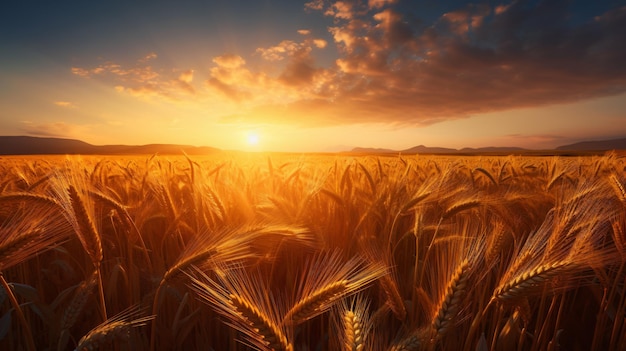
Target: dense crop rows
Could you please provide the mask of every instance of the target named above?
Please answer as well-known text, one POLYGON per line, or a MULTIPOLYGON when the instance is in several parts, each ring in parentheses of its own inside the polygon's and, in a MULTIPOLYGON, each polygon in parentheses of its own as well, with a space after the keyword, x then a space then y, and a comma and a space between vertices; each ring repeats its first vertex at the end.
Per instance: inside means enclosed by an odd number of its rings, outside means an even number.
POLYGON ((88 158, 0 158, 0 349, 21 350, 248 350, 621 350, 626 343, 626 159, 615 156, 569 158, 493 157, 368 157, 256 155, 252 154, 189 158, 184 157, 88 158))

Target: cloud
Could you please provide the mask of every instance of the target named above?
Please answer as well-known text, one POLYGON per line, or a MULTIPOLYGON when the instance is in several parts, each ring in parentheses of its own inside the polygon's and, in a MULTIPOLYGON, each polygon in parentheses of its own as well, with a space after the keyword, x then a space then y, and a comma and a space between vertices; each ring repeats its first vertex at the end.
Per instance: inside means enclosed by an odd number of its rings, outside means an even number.
POLYGON ((572 10, 566 1, 535 2, 519 0, 504 6, 470 5, 442 14, 428 26, 411 23, 392 7, 377 11, 382 5, 393 6, 388 2, 370 1, 366 6, 358 2, 316 3, 319 11, 335 17, 335 25, 328 29, 340 54, 333 66, 325 70, 333 74, 318 91, 318 96, 329 97, 324 102, 326 112, 336 121, 385 121, 393 123, 429 124, 449 119, 462 118, 481 113, 572 102, 626 92, 626 47, 620 43, 626 42, 626 6, 609 9, 599 16, 576 22, 570 19, 572 10))
POLYGON ((305 9, 308 10, 321 11, 324 7, 324 1, 322 0, 314 0, 307 3, 305 3, 305 9))
POLYGON ((626 86, 626 7, 606 8, 604 12, 594 17, 578 11, 566 0, 541 1, 519 0, 493 6, 485 4, 466 4, 432 18, 409 19, 396 1, 376 0, 349 0, 341 1, 315 0, 305 4, 306 11, 332 17, 333 24, 327 29, 331 41, 313 37, 310 30, 299 29, 300 40, 277 40, 275 44, 246 53, 227 53, 211 58, 212 65, 208 70, 194 71, 184 68, 159 69, 159 56, 151 53, 129 65, 106 61, 92 68, 76 67, 71 69, 76 76, 110 82, 120 92, 143 98, 164 97, 172 101, 200 98, 231 104, 227 119, 298 124, 329 124, 383 122, 395 124, 426 125, 483 113, 566 103, 623 93, 626 86), (337 55, 331 63, 322 65, 316 59, 321 51, 337 55), (249 59, 256 54, 263 60, 249 59))
POLYGON ((162 97, 172 101, 178 101, 192 97, 197 93, 193 83, 194 70, 191 69, 181 70, 174 69, 169 71, 155 68, 151 63, 159 57, 156 53, 149 53, 135 62, 135 64, 129 67, 109 60, 91 68, 72 67, 71 72, 76 75, 88 79, 98 79, 113 83, 115 90, 121 93, 127 93, 133 96, 146 98, 155 97, 162 97))
POLYGON ((255 51, 258 53, 266 60, 271 61, 278 61, 282 60, 286 57, 291 55, 295 52, 299 50, 308 50, 296 42, 289 40, 283 40, 278 45, 267 48, 259 48, 255 51))
POLYGON ((81 126, 64 122, 56 122, 40 123, 29 121, 21 121, 21 131, 28 135, 46 137, 78 137, 85 129, 81 126))
POLYGON ((376 8, 381 8, 389 4, 392 4, 396 2, 396 0, 368 0, 368 4, 369 8, 378 9, 376 8))
POLYGON ((138 61, 144 63, 157 58, 159 56, 156 53, 152 52, 148 54, 138 61))
POLYGON ((237 68, 244 65, 246 62, 241 56, 232 54, 225 54, 220 56, 213 58, 213 62, 217 64, 218 66, 226 68, 237 68))
POLYGON ((73 109, 78 108, 74 103, 67 101, 54 101, 53 104, 60 107, 67 108, 71 108, 73 109))

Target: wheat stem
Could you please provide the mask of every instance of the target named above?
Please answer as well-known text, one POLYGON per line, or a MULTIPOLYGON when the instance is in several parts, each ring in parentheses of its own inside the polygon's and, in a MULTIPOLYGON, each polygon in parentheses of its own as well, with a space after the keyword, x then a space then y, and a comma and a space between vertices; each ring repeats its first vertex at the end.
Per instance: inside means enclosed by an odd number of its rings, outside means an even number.
POLYGON ((5 279, 3 274, 0 270, 0 283, 4 289, 10 301, 12 306, 16 312, 18 318, 24 329, 24 337, 26 344, 26 349, 29 351, 36 351, 36 349, 31 329, 15 296, 11 288, 5 279))

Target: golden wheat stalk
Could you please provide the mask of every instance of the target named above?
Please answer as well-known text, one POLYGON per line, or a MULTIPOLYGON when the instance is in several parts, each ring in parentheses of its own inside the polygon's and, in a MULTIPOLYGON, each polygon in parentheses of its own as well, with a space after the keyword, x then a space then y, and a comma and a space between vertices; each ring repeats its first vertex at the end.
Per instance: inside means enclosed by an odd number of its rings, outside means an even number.
POLYGON ((626 205, 626 190, 624 186, 620 181, 615 174, 611 174, 610 178, 611 182, 611 186, 612 186, 614 190, 616 195, 623 204, 626 205))
POLYGON ((74 186, 70 184, 67 189, 71 205, 73 210, 75 222, 77 230, 77 234, 84 248, 90 257, 95 266, 98 267, 103 259, 102 245, 100 236, 84 201, 82 196, 74 186))
POLYGON ((69 340, 70 334, 69 330, 76 322, 87 302, 89 297, 92 293, 98 282, 97 270, 95 270, 91 275, 77 286, 73 297, 69 304, 65 309, 60 322, 60 330, 61 330, 57 344, 57 350, 65 350, 67 343, 69 340))
POLYGON ((69 236, 71 231, 68 225, 59 214, 56 208, 34 206, 28 211, 17 211, 0 224, 0 272, 22 263, 38 254, 56 247, 66 241, 69 236))
POLYGON ((25 349, 29 351, 35 351, 36 349, 34 340, 32 332, 29 324, 26 319, 20 306, 10 286, 5 279, 1 270, 0 273, 0 287, 9 299, 11 305, 15 310, 20 323, 24 330, 25 349))
POLYGON ((77 286, 74 296, 65 310, 60 323, 61 330, 68 329, 73 326, 86 304, 89 298, 97 284, 97 274, 94 269, 94 272, 77 286))
POLYGON ((95 327, 80 339, 75 349, 77 351, 111 348, 114 342, 120 340, 129 340, 133 329, 146 325, 155 316, 141 316, 143 310, 137 307, 132 307, 108 319, 103 323, 95 327))
POLYGON ((345 294, 348 288, 348 280, 342 280, 340 281, 332 282, 305 296, 292 307, 287 313, 283 319, 295 323, 300 323, 323 311, 321 309, 327 309, 329 305, 336 301, 345 294))
POLYGON ((257 337, 266 343, 267 347, 273 350, 277 350, 293 351, 293 346, 288 342, 287 338, 278 325, 273 321, 253 304, 240 296, 232 294, 229 297, 230 303, 233 307, 248 323, 253 330, 258 334, 257 337))
POLYGON ((381 277, 377 282, 381 286, 386 298, 385 303, 389 306, 395 317, 401 321, 405 319, 407 314, 403 299, 399 289, 396 274, 396 268, 393 262, 393 257, 390 250, 381 250, 373 245, 363 245, 363 252, 370 262, 379 262, 384 265, 388 265, 388 273, 381 277))
POLYGON ((285 309, 284 302, 274 298, 266 282, 258 271, 253 274, 245 270, 240 266, 230 269, 222 265, 218 270, 219 282, 212 280, 204 273, 196 268, 194 275, 186 273, 191 280, 191 287, 196 293, 201 301, 212 307, 215 311, 228 319, 229 325, 243 333, 246 343, 260 350, 268 351, 275 350, 293 351, 291 340, 293 332, 291 328, 280 323, 285 309))
POLYGON ((443 337, 451 326, 461 307, 462 299, 466 292, 468 279, 471 271, 469 261, 466 259, 460 263, 450 279, 446 287, 445 292, 437 306, 436 311, 437 311, 432 321, 431 327, 435 335, 436 340, 443 337))
POLYGON ((363 343, 364 339, 361 327, 361 323, 357 315, 352 311, 347 311, 344 315, 344 328, 345 338, 343 346, 345 351, 359 351, 363 349, 363 343))
POLYGON ((94 222, 95 217, 93 206, 93 202, 86 200, 88 193, 88 186, 83 178, 77 176, 82 173, 76 169, 75 165, 70 165, 69 170, 74 172, 67 174, 58 173, 52 182, 52 189, 60 205, 63 209, 63 213, 70 224, 74 229, 76 235, 95 268, 97 274, 100 310, 103 320, 107 320, 107 314, 101 275, 100 266, 104 256, 100 234, 94 222))
POLYGON ((10 193, 4 194, 0 196, 0 202, 22 202, 41 205, 47 206, 58 207, 59 203, 53 198, 42 194, 30 193, 18 192, 16 193, 10 193))
POLYGON ((510 301, 522 297, 528 296, 530 292, 554 278, 570 272, 574 268, 572 262, 563 261, 559 261, 550 264, 546 264, 536 267, 530 271, 524 272, 511 280, 505 282, 496 289, 493 297, 502 301, 510 301))
POLYGON ((366 299, 362 293, 358 293, 356 297, 349 302, 345 298, 336 310, 335 324, 340 332, 339 340, 343 351, 361 351, 371 349, 371 343, 368 337, 374 325, 369 313, 370 301, 366 299))
POLYGON ((386 275, 385 275, 378 280, 386 296, 386 303, 390 308, 393 313, 397 319, 401 320, 405 320, 407 314, 403 299, 401 295, 396 281, 391 273, 386 275))
POLYGON ((324 253, 315 257, 306 263, 295 293, 296 301, 282 319, 284 324, 298 324, 326 312, 335 303, 343 297, 364 289, 367 285, 383 276, 388 272, 388 268, 380 262, 368 263, 357 257, 343 262, 339 251, 334 251, 330 253, 324 253))
POLYGON ((471 209, 479 206, 482 204, 481 200, 467 200, 461 201, 455 203, 444 211, 441 217, 443 219, 447 219, 463 211, 471 209))
MULTIPOLYGON (((282 237, 294 237, 303 240, 307 240, 303 228, 297 227, 263 224, 253 224, 233 227, 226 227, 212 233, 206 230, 197 236, 194 241, 187 246, 176 262, 164 274, 157 288, 154 299, 152 313, 157 314, 161 303, 161 290, 170 281, 194 267, 198 267, 206 269, 215 269, 215 267, 223 266, 229 263, 257 257, 251 246, 258 238, 266 238, 269 244, 273 243, 277 245, 282 237)), ((151 345, 150 349, 154 351, 156 340, 156 319, 152 322, 151 345)))
POLYGON ((421 328, 416 330, 407 336, 400 340, 393 343, 388 349, 388 351, 415 351, 422 350, 429 342, 428 338, 429 332, 427 329, 421 328))
POLYGON ((24 255, 24 250, 28 250, 29 247, 33 247, 36 241, 41 238, 44 231, 41 229, 35 229, 25 233, 19 233, 16 238, 11 238, 0 244, 0 271, 19 263, 23 262, 23 259, 28 258, 28 255, 24 255))
POLYGON ((197 236, 195 240, 187 246, 175 264, 170 267, 164 274, 163 281, 168 281, 174 278, 184 271, 193 266, 202 267, 205 263, 216 264, 224 264, 228 262, 238 261, 256 257, 251 247, 255 240, 260 239, 270 239, 271 243, 266 243, 266 245, 279 244, 279 240, 285 237, 292 237, 307 241, 307 237, 303 235, 305 231, 299 227, 262 224, 254 224, 235 227, 226 227, 219 231, 213 233, 206 231, 197 236))

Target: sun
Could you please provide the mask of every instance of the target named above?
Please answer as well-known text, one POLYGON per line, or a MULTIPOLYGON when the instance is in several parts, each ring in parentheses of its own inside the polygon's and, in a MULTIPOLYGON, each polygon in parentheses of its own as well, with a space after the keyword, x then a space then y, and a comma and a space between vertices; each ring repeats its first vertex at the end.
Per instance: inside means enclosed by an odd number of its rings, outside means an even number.
POLYGON ((259 141, 259 135, 256 133, 249 133, 247 136, 247 141, 248 145, 253 146, 254 146, 258 145, 259 141))

